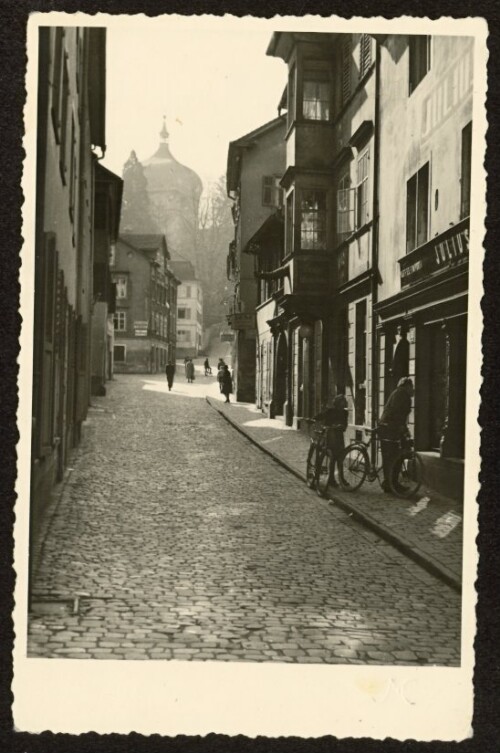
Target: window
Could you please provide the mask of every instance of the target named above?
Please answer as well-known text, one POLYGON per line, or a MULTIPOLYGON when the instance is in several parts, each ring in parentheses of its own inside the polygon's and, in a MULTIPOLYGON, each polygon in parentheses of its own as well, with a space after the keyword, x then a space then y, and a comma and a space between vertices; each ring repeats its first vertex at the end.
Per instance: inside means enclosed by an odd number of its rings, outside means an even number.
POLYGON ((355 379, 356 383, 355 392, 355 424, 360 425, 364 424, 365 420, 366 400, 366 363, 367 347, 366 349, 367 303, 365 299, 356 304, 355 315, 356 319, 355 338, 355 379))
POLYGON ((110 246, 109 259, 109 264, 110 266, 114 266, 116 262, 116 246, 113 242, 110 246))
POLYGON ((126 331, 126 312, 122 311, 117 311, 114 315, 114 327, 115 331, 126 331))
POLYGON ((191 334, 190 330, 177 330, 177 336, 180 343, 190 343, 191 341, 191 334))
POLYGON ((360 38, 359 55, 359 75, 361 79, 368 70, 371 64, 372 60, 372 48, 371 39, 370 35, 362 34, 360 38))
POLYGON ((178 319, 191 319, 191 310, 192 309, 183 307, 178 309, 178 314, 177 312, 178 319))
MULTIPOLYGON (((263 176, 262 181, 262 206, 280 207, 282 204, 282 190, 279 184, 280 178, 275 176, 263 176)), ((200 298, 200 292, 197 297, 200 298)))
POLYGON ((328 121, 330 117, 330 87, 328 70, 305 70, 303 77, 303 104, 302 113, 304 118, 312 120, 328 121))
POLYGON ((126 359, 126 349, 124 345, 114 345, 114 361, 117 362, 124 363, 126 359))
POLYGON ((300 226, 301 238, 301 249, 310 250, 326 250, 326 192, 317 190, 307 190, 302 192, 301 197, 301 222, 300 226))
POLYGON ((416 35, 409 38, 409 94, 411 95, 421 81, 430 69, 431 63, 431 36, 416 35))
POLYGON ((469 122, 462 131, 462 143, 461 166, 461 195, 460 220, 469 216, 470 212, 471 178, 471 162, 472 128, 472 122, 469 122))
POLYGON ((191 286, 185 286, 185 297, 190 298, 191 296, 191 286))
POLYGON ((286 231, 285 235, 286 241, 286 253, 290 255, 293 251, 294 243, 293 239, 294 231, 294 195, 292 191, 287 197, 286 208, 286 231))
POLYGON ((357 178, 356 201, 356 227, 359 228, 366 224, 369 218, 368 191, 369 159, 369 150, 367 149, 358 157, 357 166, 357 178))
POLYGON ((346 103, 350 96, 351 90, 351 39, 350 35, 346 35, 342 41, 341 50, 341 80, 342 106, 346 103))
POLYGON ((407 220, 406 249, 407 253, 426 242, 428 238, 428 208, 429 186, 429 163, 426 163, 407 183, 407 220))
POLYGON ((115 277, 116 291, 116 297, 122 299, 127 297, 127 277, 123 276, 115 277))
POLYGON ((290 70, 289 74, 287 90, 287 123, 288 127, 292 124, 295 118, 295 96, 296 92, 295 81, 295 75, 296 69, 294 64, 290 70))
POLYGON ((341 243, 347 235, 351 234, 355 229, 355 189, 351 187, 350 173, 346 172, 339 181, 337 192, 337 242, 341 243))

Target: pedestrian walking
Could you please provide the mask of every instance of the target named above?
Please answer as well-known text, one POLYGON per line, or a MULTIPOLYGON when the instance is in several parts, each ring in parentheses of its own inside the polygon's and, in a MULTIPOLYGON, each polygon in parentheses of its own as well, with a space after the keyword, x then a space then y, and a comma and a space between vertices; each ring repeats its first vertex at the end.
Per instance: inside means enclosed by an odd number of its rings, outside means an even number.
POLYGON ((414 387, 412 379, 408 377, 403 377, 399 381, 397 386, 388 399, 379 422, 379 429, 378 434, 381 441, 381 445, 384 479, 382 486, 385 492, 392 493, 388 481, 394 461, 399 452, 402 443, 412 441, 407 422, 411 410, 414 387))
POLYGON ((219 389, 222 394, 222 384, 224 373, 225 368, 227 368, 223 362, 221 365, 219 361, 218 371, 217 374, 217 378, 219 385, 219 389))
POLYGON ((208 357, 207 357, 204 362, 205 376, 211 375, 212 374, 212 370, 209 363, 208 357))
POLYGON ((171 391, 173 384, 175 372, 175 364, 171 361, 169 361, 166 366, 165 369, 168 386, 169 391, 171 391))
POLYGON ((188 383, 192 383, 194 381, 195 375, 195 368, 192 360, 190 359, 189 359, 186 365, 186 375, 188 383))
POLYGON ((228 403, 230 402, 229 397, 233 390, 233 385, 232 378, 227 365, 224 366, 222 370, 221 387, 221 393, 225 395, 226 399, 225 402, 228 403))
MULTIPOLYGON (((344 433, 347 428, 348 420, 348 407, 347 400, 344 394, 336 394, 329 402, 325 410, 314 416, 314 420, 319 422, 328 428, 327 437, 328 448, 331 450, 333 458, 333 468, 338 463, 342 455, 344 448, 344 433)), ((331 483, 334 487, 337 483, 332 474, 331 483)))

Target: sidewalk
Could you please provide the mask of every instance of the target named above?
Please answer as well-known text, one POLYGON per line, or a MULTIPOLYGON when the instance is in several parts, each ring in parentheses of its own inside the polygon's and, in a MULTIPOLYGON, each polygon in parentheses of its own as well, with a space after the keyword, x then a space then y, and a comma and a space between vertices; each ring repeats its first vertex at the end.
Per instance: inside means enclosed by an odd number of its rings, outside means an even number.
MULTIPOLYGON (((405 500, 383 493, 377 481, 369 484, 366 480, 361 489, 353 494, 331 489, 329 496, 339 507, 362 522, 426 569, 441 579, 457 591, 461 591, 462 569, 462 510, 456 502, 424 488, 419 492, 418 499, 405 500)), ((305 481, 305 463, 310 439, 301 432, 286 426, 278 419, 268 419, 253 405, 242 403, 232 403, 226 406, 220 397, 206 396, 207 402, 238 430, 284 467, 305 481)))

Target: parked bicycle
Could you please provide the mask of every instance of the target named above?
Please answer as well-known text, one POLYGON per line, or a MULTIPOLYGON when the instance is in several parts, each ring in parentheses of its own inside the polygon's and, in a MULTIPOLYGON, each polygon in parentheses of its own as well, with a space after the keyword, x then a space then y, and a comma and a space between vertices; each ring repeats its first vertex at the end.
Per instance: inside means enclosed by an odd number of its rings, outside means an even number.
POLYGON ((332 451, 328 448, 328 433, 332 428, 323 425, 313 419, 306 419, 307 422, 314 425, 311 431, 311 440, 306 463, 306 482, 310 489, 315 489, 319 497, 326 497, 328 486, 334 474, 334 460, 332 451))
POLYGON ((377 443, 378 435, 378 429, 364 429, 369 436, 368 441, 357 440, 348 445, 339 461, 339 468, 338 481, 343 490, 353 492, 360 488, 366 479, 370 482, 378 480, 380 484, 384 481, 396 496, 407 498, 416 494, 421 486, 423 478, 423 465, 420 457, 414 448, 413 441, 408 439, 394 441, 398 446, 398 451, 392 463, 389 478, 383 479, 383 466, 377 464, 379 455, 377 443), (371 460, 372 454, 376 459, 374 464, 371 460))

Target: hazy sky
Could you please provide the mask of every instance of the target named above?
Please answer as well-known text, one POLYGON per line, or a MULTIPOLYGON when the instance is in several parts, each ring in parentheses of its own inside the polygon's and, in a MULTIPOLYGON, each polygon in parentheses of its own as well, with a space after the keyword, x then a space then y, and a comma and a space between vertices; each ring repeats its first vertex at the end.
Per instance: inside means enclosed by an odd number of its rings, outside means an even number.
POLYGON ((195 170, 205 183, 225 174, 228 143, 275 117, 279 100, 286 82, 287 68, 283 60, 265 56, 273 29, 269 26, 253 28, 233 20, 230 28, 223 19, 163 17, 152 20, 135 20, 107 29, 107 151, 104 163, 115 173, 122 175, 123 164, 133 148, 141 161, 150 157, 158 147, 163 114, 167 117, 170 148, 176 159, 195 170))

